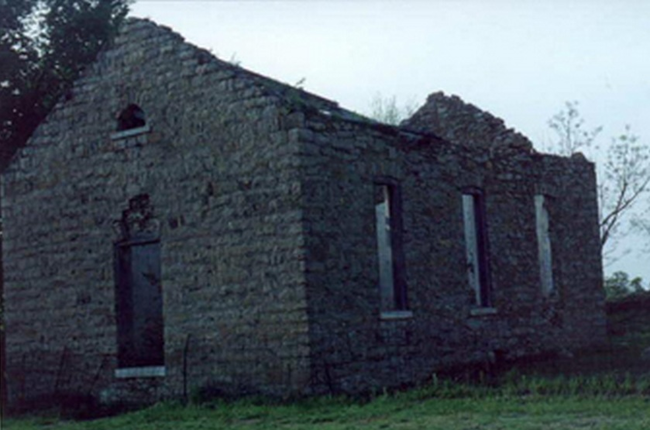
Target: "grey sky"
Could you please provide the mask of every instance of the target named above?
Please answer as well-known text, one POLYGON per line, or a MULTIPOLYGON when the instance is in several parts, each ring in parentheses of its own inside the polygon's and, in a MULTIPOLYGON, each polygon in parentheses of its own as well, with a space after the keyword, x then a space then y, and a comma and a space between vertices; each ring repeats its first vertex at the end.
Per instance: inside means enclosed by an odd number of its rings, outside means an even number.
MULTIPOLYGON (((236 58, 246 68, 293 85, 305 77, 304 89, 339 102, 342 107, 367 113, 374 95, 396 96, 398 103, 423 102, 427 94, 441 90, 448 94, 454 94, 504 119, 508 125, 524 133, 541 149, 552 140, 546 121, 562 108, 565 101, 577 101, 588 126, 604 126, 600 141, 605 144, 627 124, 647 143, 650 139, 650 2, 640 0, 502 1, 362 1, 163 1, 139 0, 132 6, 132 15, 149 18, 171 27, 192 43, 211 50, 222 59, 236 58)), ((634 251, 607 271, 622 269, 650 280, 650 267, 634 251)), ((628 245, 637 247, 641 244, 629 241, 628 245)))

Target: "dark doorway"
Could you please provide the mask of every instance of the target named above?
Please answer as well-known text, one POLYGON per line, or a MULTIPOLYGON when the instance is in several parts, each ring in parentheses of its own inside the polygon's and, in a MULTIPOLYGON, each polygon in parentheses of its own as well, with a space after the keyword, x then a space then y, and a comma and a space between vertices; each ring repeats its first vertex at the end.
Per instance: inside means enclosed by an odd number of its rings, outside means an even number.
POLYGON ((159 366, 164 364, 164 331, 163 326, 160 254, 160 242, 156 240, 131 240, 116 245, 116 261, 117 295, 116 306, 118 333, 118 360, 120 368, 151 366, 159 366))

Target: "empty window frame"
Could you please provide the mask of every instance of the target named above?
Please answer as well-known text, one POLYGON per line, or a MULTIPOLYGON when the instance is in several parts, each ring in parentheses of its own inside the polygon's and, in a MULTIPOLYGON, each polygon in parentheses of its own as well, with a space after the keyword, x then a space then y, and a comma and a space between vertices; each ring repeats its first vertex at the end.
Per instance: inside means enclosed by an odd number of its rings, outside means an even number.
POLYGON ((123 368, 158 366, 164 365, 164 347, 160 255, 160 242, 156 240, 132 240, 116 244, 115 248, 116 290, 116 306, 118 345, 118 367, 123 368))
POLYGON ((492 305, 491 300, 491 280, 489 266, 488 241, 486 215, 484 194, 479 190, 470 190, 464 192, 462 198, 466 252, 466 268, 468 276, 469 285, 475 293, 475 305, 482 307, 489 307, 492 305))
POLYGON ((542 293, 547 296, 553 291, 554 287, 552 261, 552 249, 549 226, 549 214, 547 206, 549 200, 543 195, 535 195, 534 199, 536 223, 536 231, 538 246, 538 255, 540 271, 540 278, 542 293))
POLYGON ((381 310, 386 311, 407 309, 407 294, 404 273, 404 266, 402 250, 402 231, 400 190, 398 184, 392 181, 385 181, 374 184, 377 251, 379 274, 379 289, 381 300, 381 310))

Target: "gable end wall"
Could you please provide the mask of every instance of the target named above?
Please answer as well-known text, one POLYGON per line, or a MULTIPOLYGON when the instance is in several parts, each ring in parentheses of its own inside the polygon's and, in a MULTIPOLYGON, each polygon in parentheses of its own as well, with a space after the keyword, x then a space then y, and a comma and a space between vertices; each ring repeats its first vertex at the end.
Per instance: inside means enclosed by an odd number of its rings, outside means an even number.
POLYGON ((299 180, 295 173, 297 145, 285 128, 285 111, 258 81, 184 43, 180 37, 145 21, 132 21, 121 37, 75 85, 70 98, 57 106, 5 174, 3 199, 5 290, 9 392, 11 402, 45 401, 66 393, 102 402, 149 401, 167 397, 182 397, 199 391, 284 393, 303 389, 309 378, 307 329, 304 294, 302 221, 299 180), (116 224, 133 197, 148 194, 161 244, 165 361, 165 377, 115 378, 117 352, 113 245, 121 238, 116 224), (149 131, 116 140, 117 115, 130 103, 135 103, 145 111, 149 131))

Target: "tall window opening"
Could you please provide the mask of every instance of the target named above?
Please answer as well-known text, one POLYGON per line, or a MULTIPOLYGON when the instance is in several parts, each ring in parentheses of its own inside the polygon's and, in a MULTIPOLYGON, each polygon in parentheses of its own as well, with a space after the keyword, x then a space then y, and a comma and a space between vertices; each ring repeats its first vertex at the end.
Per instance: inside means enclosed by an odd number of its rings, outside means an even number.
POLYGON ((161 249, 158 229, 159 225, 155 219, 148 195, 139 195, 129 200, 129 208, 123 211, 121 219, 115 222, 119 226, 120 238, 115 244, 116 309, 118 352, 118 367, 122 369, 129 368, 155 367, 164 365, 164 338, 163 305, 161 278, 161 249))
POLYGON ((552 249, 549 228, 549 215, 547 207, 547 200, 544 195, 535 195, 534 199, 536 219, 536 230, 538 245, 538 256, 539 262, 541 287, 543 294, 547 295, 551 293, 554 288, 552 262, 552 249))
POLYGON ((491 283, 489 267, 489 261, 485 204, 484 194, 478 190, 472 190, 464 193, 462 197, 465 237, 466 249, 467 269, 469 284, 475 293, 475 304, 481 307, 489 307, 492 305, 491 300, 491 283))
POLYGON ((117 295, 118 356, 119 367, 133 367, 160 366, 164 364, 162 303, 160 259, 160 243, 156 241, 148 242, 144 241, 121 244, 116 245, 117 295))
POLYGON ((382 310, 407 310, 407 301, 406 286, 404 275, 401 231, 402 227, 401 216, 401 205, 399 189, 397 183, 376 183, 375 188, 375 213, 377 244, 377 252, 379 271, 379 286, 382 310))
POLYGON ((129 104, 120 114, 118 117, 117 131, 121 131, 133 129, 143 127, 146 125, 146 120, 144 111, 136 104, 129 104))

